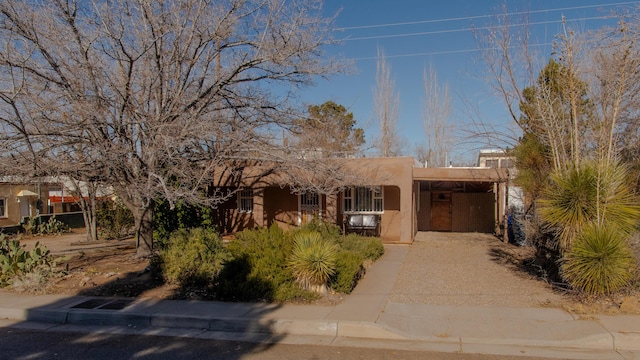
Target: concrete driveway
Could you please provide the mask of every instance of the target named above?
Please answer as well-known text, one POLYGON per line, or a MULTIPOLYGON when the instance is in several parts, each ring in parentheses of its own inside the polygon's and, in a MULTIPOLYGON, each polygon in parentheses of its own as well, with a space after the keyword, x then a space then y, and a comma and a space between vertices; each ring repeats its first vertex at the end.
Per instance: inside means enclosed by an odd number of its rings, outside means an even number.
POLYGON ((554 292, 546 282, 537 279, 509 263, 509 254, 524 249, 504 243, 493 235, 476 233, 453 233, 419 232, 402 265, 388 301, 411 304, 508 306, 519 307, 560 306, 564 299, 562 295, 554 292))

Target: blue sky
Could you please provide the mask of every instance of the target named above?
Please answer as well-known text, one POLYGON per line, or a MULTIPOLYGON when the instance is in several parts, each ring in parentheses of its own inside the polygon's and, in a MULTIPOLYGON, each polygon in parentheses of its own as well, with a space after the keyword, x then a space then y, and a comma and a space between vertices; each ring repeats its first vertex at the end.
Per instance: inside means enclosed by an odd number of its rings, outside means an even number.
MULTIPOLYGON (((512 127, 498 98, 494 97, 485 79, 486 66, 481 60, 471 27, 481 27, 496 22, 495 15, 502 14, 502 0, 350 0, 325 0, 325 14, 338 13, 335 38, 344 40, 341 45, 328 48, 328 54, 354 60, 353 74, 336 76, 327 81, 321 79, 316 86, 306 90, 301 96, 307 104, 318 104, 328 100, 332 100, 347 107, 354 114, 359 126, 364 128, 368 140, 372 140, 378 135, 374 121, 373 92, 375 81, 377 48, 381 48, 387 57, 400 99, 398 131, 403 141, 405 155, 413 155, 414 145, 424 141, 423 113, 424 93, 422 81, 423 70, 431 65, 436 69, 441 84, 448 84, 453 110, 448 123, 460 128, 469 127, 471 117, 465 104, 472 104, 480 110, 473 117, 505 127, 512 127)), ((602 26, 605 21, 592 18, 605 16, 616 7, 640 5, 640 1, 590 0, 523 1, 519 0, 507 0, 508 13, 527 11, 536 39, 532 43, 549 44, 561 29, 560 21, 564 15, 570 26, 583 30, 602 26)), ((482 144, 468 144, 452 150, 451 159, 460 164, 474 160, 482 144)), ((551 50, 550 46, 537 46, 547 59, 551 50)))

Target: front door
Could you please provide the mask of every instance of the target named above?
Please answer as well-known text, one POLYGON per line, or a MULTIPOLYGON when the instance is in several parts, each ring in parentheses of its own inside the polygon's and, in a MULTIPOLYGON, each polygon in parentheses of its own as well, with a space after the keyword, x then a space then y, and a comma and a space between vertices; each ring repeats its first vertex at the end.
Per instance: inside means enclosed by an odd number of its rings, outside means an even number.
POLYGON ((299 217, 298 221, 300 225, 308 223, 316 219, 321 219, 321 205, 320 198, 319 194, 315 193, 307 193, 299 195, 299 217))
POLYGON ((451 219, 452 211, 451 192, 433 192, 431 195, 431 231, 452 231, 452 217, 451 219))
POLYGON ((19 204, 20 211, 20 215, 21 219, 27 217, 31 217, 31 213, 30 198, 26 196, 19 198, 20 202, 19 204))

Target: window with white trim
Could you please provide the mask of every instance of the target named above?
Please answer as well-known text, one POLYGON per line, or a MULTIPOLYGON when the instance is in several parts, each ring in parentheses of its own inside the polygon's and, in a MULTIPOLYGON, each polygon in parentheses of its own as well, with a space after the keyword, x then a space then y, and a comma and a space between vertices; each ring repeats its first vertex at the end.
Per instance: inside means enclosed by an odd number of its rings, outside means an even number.
POLYGON ((238 193, 238 208, 239 212, 246 213, 251 213, 253 210, 253 189, 249 188, 242 188, 238 193))
POLYGON ((0 218, 4 218, 7 217, 6 200, 5 198, 0 198, 0 218))
POLYGON ((343 191, 343 213, 383 213, 383 195, 381 186, 373 186, 371 187, 352 187, 348 188, 343 191))
POLYGON ((308 193, 304 193, 300 195, 300 206, 303 208, 311 207, 316 209, 319 205, 319 195, 316 193, 310 192, 308 193))

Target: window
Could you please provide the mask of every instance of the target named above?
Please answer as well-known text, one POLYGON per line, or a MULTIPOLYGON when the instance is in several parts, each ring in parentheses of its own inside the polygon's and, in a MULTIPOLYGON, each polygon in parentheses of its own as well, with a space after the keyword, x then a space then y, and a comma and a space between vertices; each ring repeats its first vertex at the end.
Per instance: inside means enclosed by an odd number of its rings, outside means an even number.
POLYGON ((238 193, 238 210, 243 213, 251 213, 253 209, 253 189, 247 188, 242 188, 238 193))
POLYGON ((493 168, 498 168, 499 160, 497 159, 487 159, 485 165, 486 163, 486 167, 493 168))
POLYGON ((503 168, 513 168, 514 166, 513 159, 508 159, 508 158, 506 159, 501 159, 500 163, 500 167, 503 168))
POLYGON ((343 193, 343 208, 345 213, 383 213, 383 202, 382 187, 378 186, 373 187, 353 187, 345 189, 343 193))
POLYGON ((319 205, 319 195, 316 193, 305 193, 300 195, 300 205, 302 208, 306 208, 310 207, 313 208, 317 208, 319 205))
POLYGON ((6 199, 4 198, 0 198, 0 217, 7 217, 6 210, 6 199))

